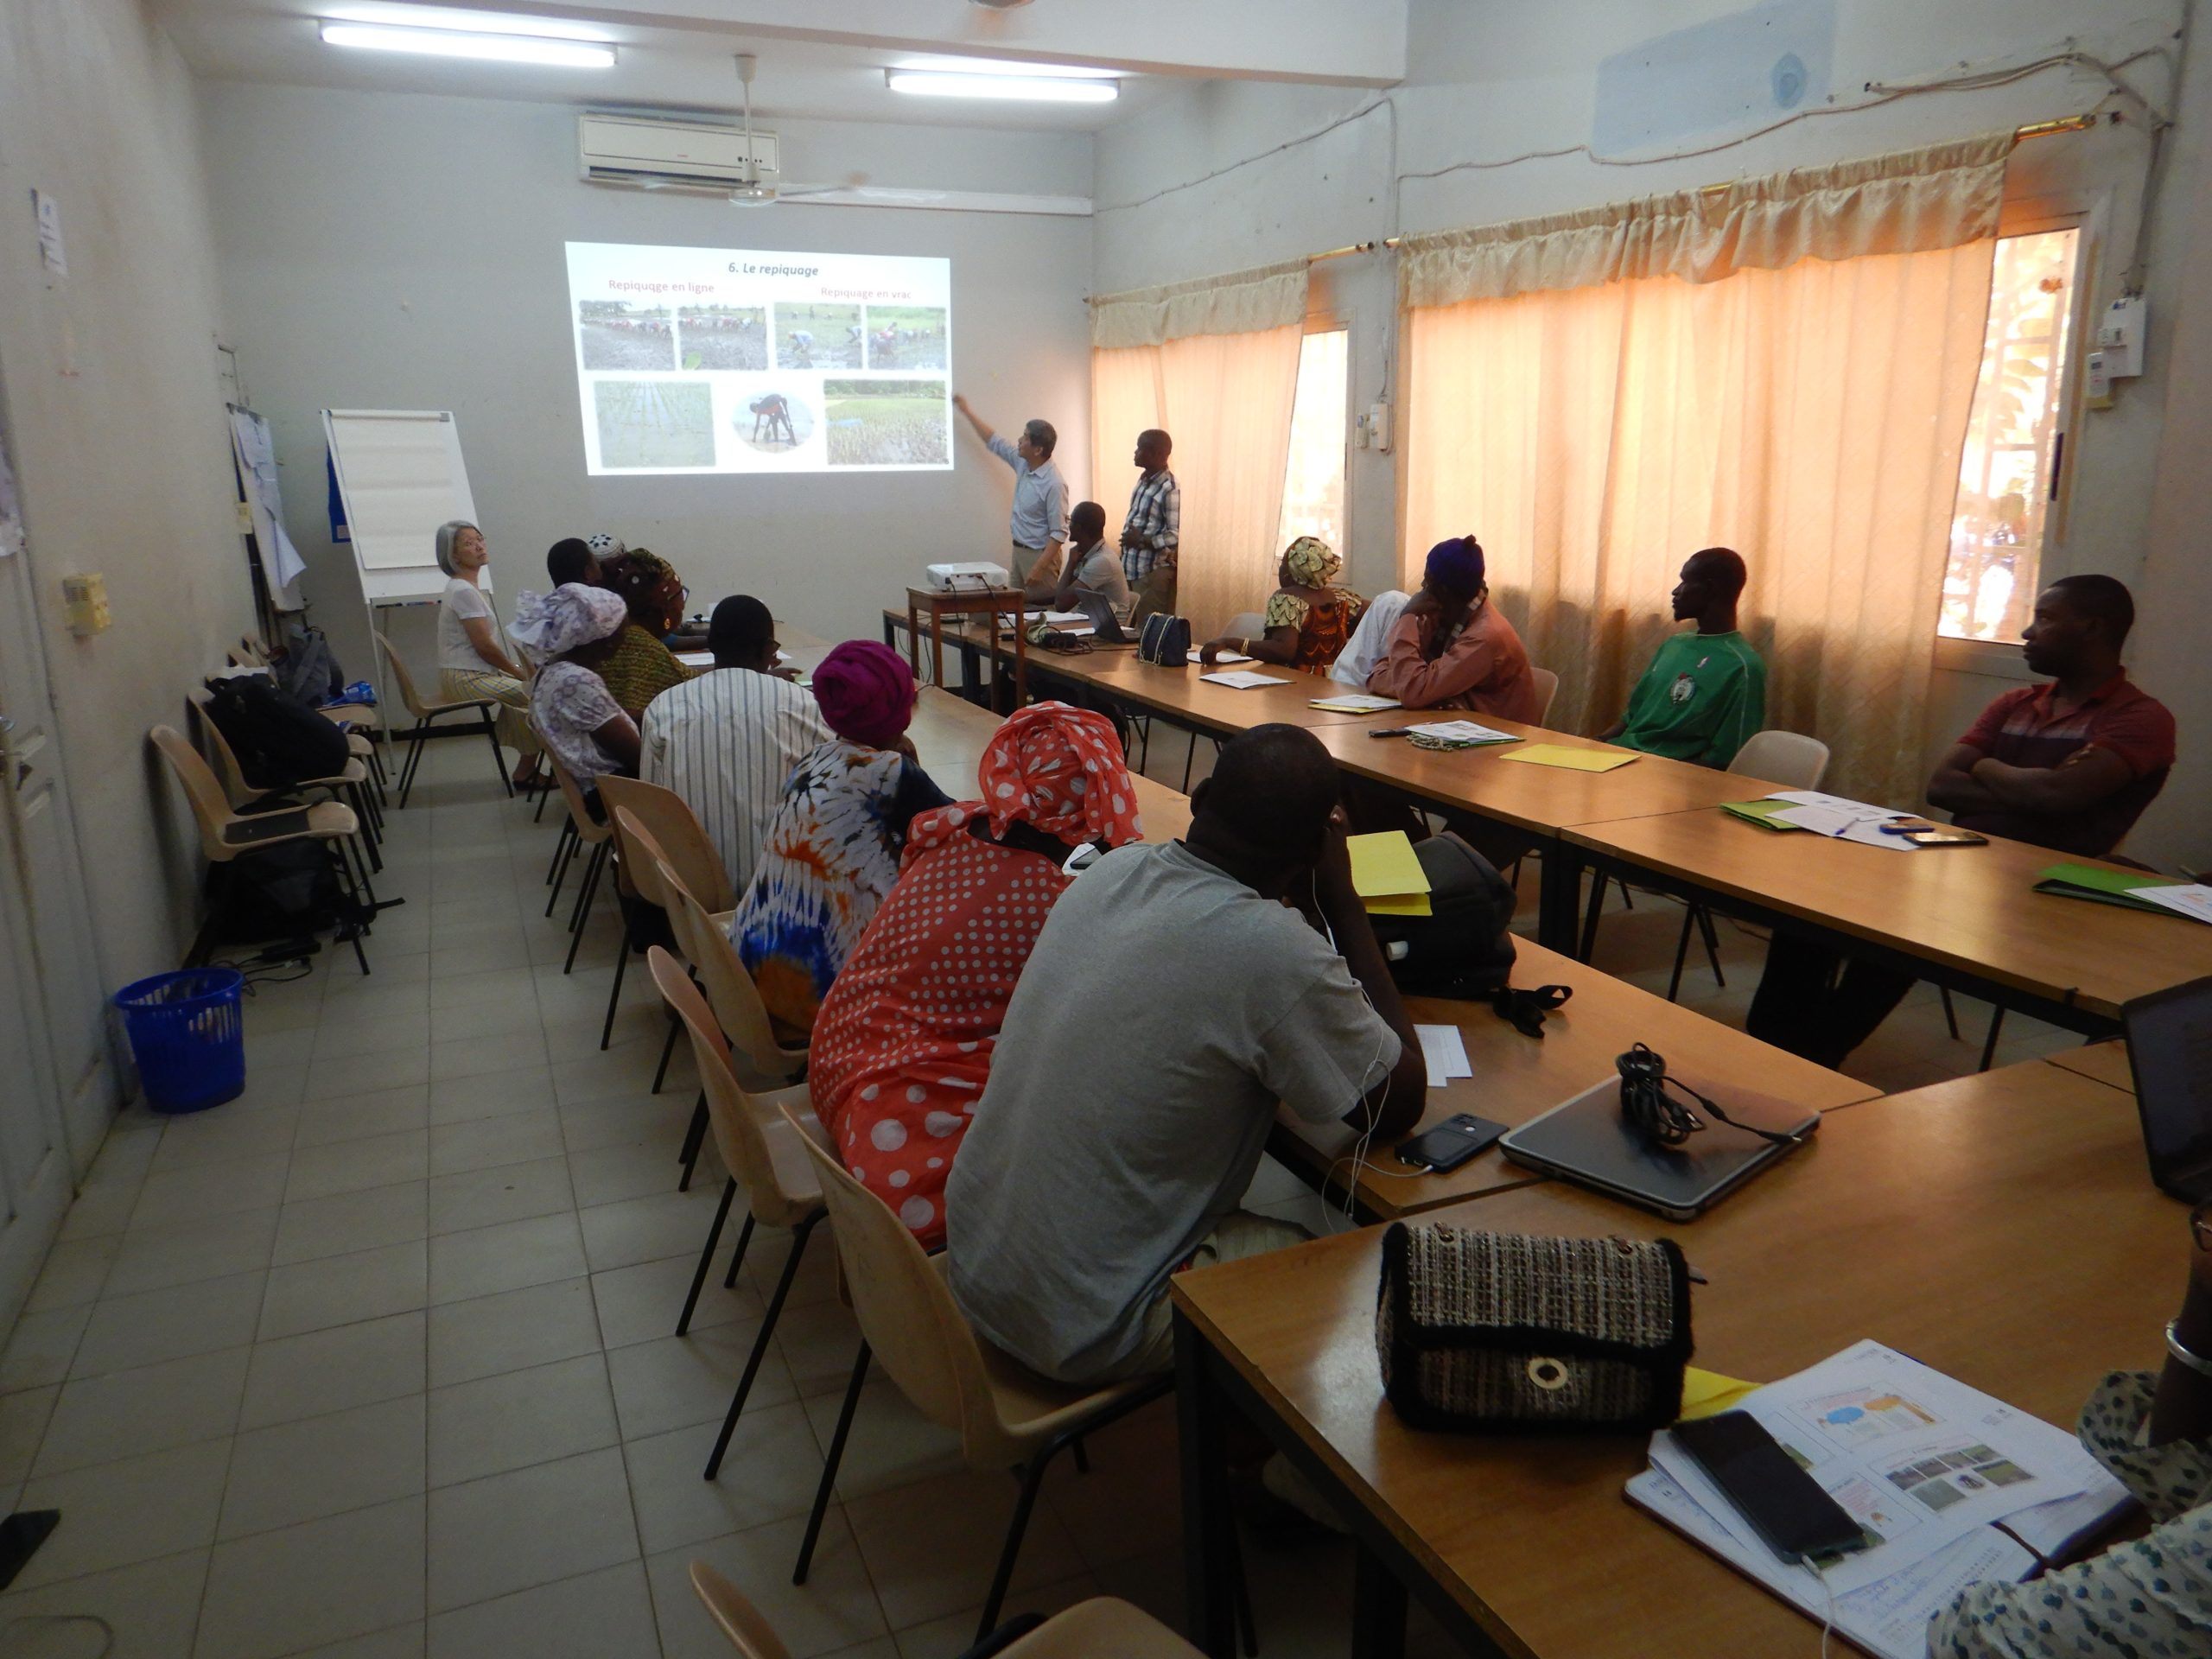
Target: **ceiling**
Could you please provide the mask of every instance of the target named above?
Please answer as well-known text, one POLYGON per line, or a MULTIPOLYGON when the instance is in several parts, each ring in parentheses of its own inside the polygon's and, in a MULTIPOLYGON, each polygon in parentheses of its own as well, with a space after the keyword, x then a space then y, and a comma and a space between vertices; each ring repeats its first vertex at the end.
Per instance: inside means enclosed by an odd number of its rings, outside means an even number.
POLYGON ((1140 113, 1179 80, 1255 78, 1379 86, 1403 74, 1402 30, 1394 60, 1371 26, 1287 47, 1262 21, 1309 12, 1329 36, 1338 0, 1040 0, 1020 11, 1000 13, 959 0, 602 0, 529 5, 481 0, 473 8, 427 0, 149 0, 195 73, 207 78, 695 112, 736 112, 741 98, 733 56, 751 50, 760 59, 753 95, 755 117, 840 119, 1033 130, 1094 131, 1140 113), (337 48, 321 42, 318 21, 340 18, 582 38, 615 45, 620 60, 612 69, 557 69, 337 48), (987 67, 982 59, 1017 69, 1024 60, 1116 68, 1122 74, 1120 100, 1108 105, 1054 105, 917 98, 889 92, 883 72, 893 67, 987 67), (1135 45, 1143 49, 1135 60, 1100 52, 1135 45))

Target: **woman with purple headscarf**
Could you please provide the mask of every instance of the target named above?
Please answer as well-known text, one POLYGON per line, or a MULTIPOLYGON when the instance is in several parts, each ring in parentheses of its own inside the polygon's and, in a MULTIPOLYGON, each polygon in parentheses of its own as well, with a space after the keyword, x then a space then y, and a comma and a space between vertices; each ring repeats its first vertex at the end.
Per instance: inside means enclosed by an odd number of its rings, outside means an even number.
POLYGON ((766 838, 753 880, 732 919, 729 934, 783 1041, 805 1041, 826 992, 896 879, 909 823, 918 814, 950 803, 915 760, 905 735, 918 692, 905 658, 876 641, 850 641, 834 648, 814 673, 812 690, 823 716, 836 737, 816 748, 792 772, 766 838))
POLYGON ((1525 648, 1512 625, 1490 600, 1483 549, 1471 535, 1439 543, 1427 553, 1422 588, 1405 607, 1390 633, 1385 655, 1369 674, 1368 690, 1395 699, 1407 708, 1463 709, 1535 724, 1542 715, 1541 702, 1525 648))

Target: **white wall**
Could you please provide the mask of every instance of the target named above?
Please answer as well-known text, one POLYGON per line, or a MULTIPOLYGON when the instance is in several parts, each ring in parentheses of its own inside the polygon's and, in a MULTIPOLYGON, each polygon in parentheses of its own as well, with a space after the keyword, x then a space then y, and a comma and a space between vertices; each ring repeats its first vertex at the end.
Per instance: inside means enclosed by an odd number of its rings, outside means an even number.
POLYGON ((86 874, 99 972, 108 988, 176 965, 194 924, 199 856, 191 816, 145 737, 153 722, 184 724, 186 693, 253 618, 250 581, 232 506, 233 486, 216 350, 219 304, 190 78, 175 50, 133 0, 6 0, 0 11, 0 359, 11 442, 19 466, 31 571, 86 874), (90 571, 104 574, 115 622, 110 632, 80 641, 67 632, 61 577, 90 571), (35 187, 60 201, 68 275, 51 281, 41 263, 29 197, 35 187))
MULTIPOLYGON (((1089 219, 777 204, 741 210, 718 197, 589 187, 576 179, 575 110, 565 106, 215 82, 200 91, 223 283, 247 389, 276 435, 288 523, 310 568, 304 592, 352 675, 371 671, 351 553, 329 542, 319 411, 325 407, 454 409, 502 602, 524 586, 544 587, 544 550, 560 537, 605 531, 671 558, 701 607, 737 590, 757 594, 782 617, 836 637, 877 634, 880 611, 931 560, 1004 556, 1010 473, 961 432, 952 472, 843 476, 588 478, 585 474, 562 244, 573 240, 943 256, 952 259, 954 381, 995 424, 1042 415, 1057 424, 1073 486, 1087 469, 1089 219)), ((1090 137, 779 120, 791 171, 831 181, 859 170, 899 184, 1087 195, 1090 137)), ((429 621, 418 613, 405 629, 418 658, 429 621)))
MULTIPOLYGON (((1261 85, 1209 84, 1098 135, 1096 287, 1102 291, 1224 271, 1404 232, 1497 222, 2013 126, 2094 107, 2106 90, 2101 79, 2077 68, 2049 68, 2004 88, 1915 95, 1874 109, 1812 118, 1718 153, 1642 167, 1599 166, 1584 154, 1520 162, 1514 158, 1590 143, 1599 62, 1657 34, 1730 16, 1728 0, 1562 0, 1536 8, 1413 0, 1407 84, 1389 93, 1261 85)), ((2153 321, 2148 372, 2075 434, 2070 521, 2045 554, 2048 572, 2107 571, 2134 584, 2145 621, 2135 647, 2145 683, 2173 706, 2183 725, 2183 765, 2131 846, 2144 857, 2212 859, 2212 662, 2182 639, 2204 614, 2202 560, 2177 545, 2147 566, 2157 474, 2171 543, 2200 514, 2180 492, 2202 467, 2212 416, 2198 387, 2180 388, 2168 360, 2177 330, 2212 306, 2183 280, 2212 124, 2212 48, 2200 42, 2166 173, 2150 273, 2153 321), (2190 401, 2181 434, 2165 430, 2169 395, 2190 401)), ((2166 43, 2181 15, 2177 0, 1837 0, 1833 79, 1837 104, 1864 99, 1863 86, 1954 74, 1961 62, 2015 64, 2076 44, 2107 60, 2166 43)), ((2026 143, 2017 152, 2010 193, 2094 212, 2107 251, 2095 274, 2099 302, 2116 294, 2139 204, 2145 143, 2139 121, 2114 129, 2026 143)), ((1352 327, 1352 404, 1362 408, 1386 387, 1395 343, 1395 261, 1380 253, 1316 264, 1314 308, 1343 316, 1352 327)), ((1348 580, 1368 591, 1396 582, 1395 459, 1354 450, 1351 466, 1348 580)), ((1986 651, 1948 652, 1931 699, 1930 747, 1946 745, 2016 668, 2015 658, 1986 651)), ((2153 100, 2172 100, 2166 62, 2149 60, 2126 72, 2153 100)), ((1740 135, 1723 128, 1651 153, 1705 147, 1740 135)))

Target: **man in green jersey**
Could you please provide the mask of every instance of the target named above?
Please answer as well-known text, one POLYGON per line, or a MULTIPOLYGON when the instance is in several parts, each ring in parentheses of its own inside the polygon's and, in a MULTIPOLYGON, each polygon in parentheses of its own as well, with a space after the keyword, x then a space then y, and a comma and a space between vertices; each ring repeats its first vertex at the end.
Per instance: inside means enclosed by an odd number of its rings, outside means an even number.
POLYGON ((1674 635, 1663 643, 1631 693, 1625 715, 1599 736, 1621 746, 1715 767, 1726 767, 1749 737, 1761 728, 1764 712, 1766 665, 1737 628, 1737 609, 1747 578, 1745 563, 1734 550, 1716 547, 1698 551, 1685 563, 1672 596, 1674 619, 1696 622, 1696 632, 1674 635))

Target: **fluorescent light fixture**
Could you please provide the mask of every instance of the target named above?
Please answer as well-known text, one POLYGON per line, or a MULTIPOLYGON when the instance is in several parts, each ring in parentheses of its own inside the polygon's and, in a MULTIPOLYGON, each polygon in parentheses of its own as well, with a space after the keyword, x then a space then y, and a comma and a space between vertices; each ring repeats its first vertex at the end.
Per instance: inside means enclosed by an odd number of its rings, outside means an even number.
POLYGON ((1119 71, 1095 67, 1051 64, 1014 60, 985 58, 946 54, 918 56, 892 67, 900 71, 1096 79, 1116 79, 1119 71))
POLYGON ((1119 97, 1116 79, 1042 75, 957 73, 902 70, 887 70, 887 85, 893 92, 921 96, 1073 103, 1108 103, 1119 97))
POLYGON ((326 44, 411 54, 565 67, 607 67, 614 66, 618 54, 613 46, 502 34, 344 22, 324 21, 321 25, 321 37, 326 44))

